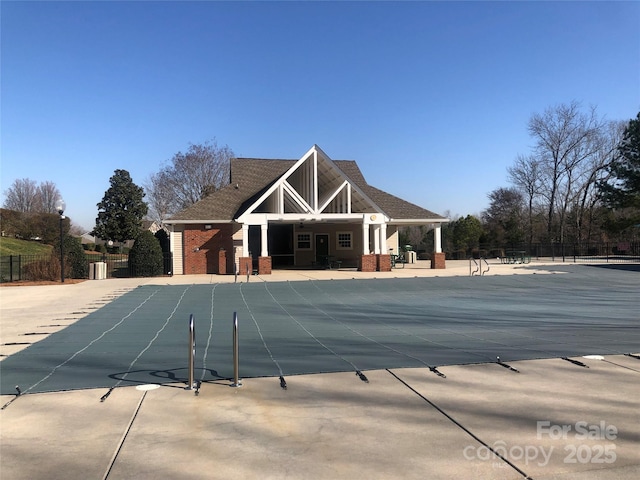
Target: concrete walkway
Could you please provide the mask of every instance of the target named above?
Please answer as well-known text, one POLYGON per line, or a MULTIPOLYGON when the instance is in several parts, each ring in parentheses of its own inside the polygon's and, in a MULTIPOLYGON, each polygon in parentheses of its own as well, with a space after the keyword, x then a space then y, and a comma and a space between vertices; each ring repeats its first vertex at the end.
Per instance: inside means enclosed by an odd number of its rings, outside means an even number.
MULTIPOLYGON (((278 479, 425 478, 438 479, 635 479, 640 477, 640 360, 629 356, 580 359, 589 369, 560 359, 513 362, 518 373, 495 364, 440 367, 445 379, 425 369, 368 370, 366 384, 352 373, 287 376, 287 390, 281 388, 277 378, 246 379, 238 389, 225 382, 203 384, 198 396, 179 385, 116 388, 103 402, 104 389, 2 397, 0 416, 0 479, 211 479, 278 479)), ((149 279, 114 279, 53 286, 0 288, 1 359, 60 329, 141 284, 233 282, 236 278, 204 275, 149 279)), ((424 261, 385 273, 368 274, 352 271, 278 271, 270 276, 251 276, 249 282, 313 279, 469 275, 468 261, 448 262, 446 270, 430 270, 424 261)), ((544 264, 503 265, 493 261, 487 275, 548 273, 544 264)))

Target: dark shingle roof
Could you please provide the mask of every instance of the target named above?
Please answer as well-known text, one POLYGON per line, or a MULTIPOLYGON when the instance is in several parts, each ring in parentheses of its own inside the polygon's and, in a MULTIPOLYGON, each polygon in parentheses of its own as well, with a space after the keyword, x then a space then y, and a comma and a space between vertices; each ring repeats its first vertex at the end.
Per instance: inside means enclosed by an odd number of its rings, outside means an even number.
POLYGON ((171 217, 172 220, 196 221, 200 220, 207 221, 215 220, 230 221, 237 217, 238 212, 243 210, 243 206, 271 185, 287 171, 295 162, 291 160, 271 160, 236 158, 231 160, 231 173, 230 184, 215 192, 171 217))
POLYGON ((355 184, 379 207, 380 207, 389 218, 397 220, 407 219, 443 219, 445 218, 433 212, 406 201, 370 185, 366 182, 356 162, 354 161, 333 161, 347 177, 355 184))
MULTIPOLYGON (((231 160, 231 173, 230 184, 226 186, 171 217, 172 223, 177 220, 190 221, 230 221, 236 218, 246 210, 249 206, 290 168, 295 164, 298 160, 277 160, 265 159, 237 158, 231 160)), ((333 162, 345 175, 355 185, 391 218, 395 220, 410 219, 443 219, 443 217, 423 208, 403 200, 372 186, 368 185, 355 161, 338 160, 333 162)))

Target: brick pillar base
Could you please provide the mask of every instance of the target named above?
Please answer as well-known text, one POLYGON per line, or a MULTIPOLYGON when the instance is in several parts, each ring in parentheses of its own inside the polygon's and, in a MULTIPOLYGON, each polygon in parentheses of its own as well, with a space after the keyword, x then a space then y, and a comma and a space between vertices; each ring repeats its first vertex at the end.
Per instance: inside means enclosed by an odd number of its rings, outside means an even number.
POLYGON ((375 272, 377 268, 377 260, 376 255, 372 254, 367 255, 362 255, 361 257, 359 270, 363 272, 375 272))
POLYGON ((252 258, 250 257, 240 257, 239 260, 239 268, 238 275, 247 275, 247 270, 251 276, 252 272, 252 258))
POLYGON ((376 254, 377 260, 377 270, 381 272, 390 272, 391 270, 391 256, 388 254, 378 254, 377 256, 376 254))
POLYGON ((432 253, 431 256, 431 269, 444 269, 446 268, 445 263, 445 253, 432 253))
POLYGON ((219 250, 218 259, 218 272, 216 272, 220 275, 226 275, 227 273, 227 268, 226 250, 222 249, 219 250))
POLYGON ((270 275, 272 272, 272 258, 268 256, 266 257, 259 257, 258 272, 261 275, 270 275))

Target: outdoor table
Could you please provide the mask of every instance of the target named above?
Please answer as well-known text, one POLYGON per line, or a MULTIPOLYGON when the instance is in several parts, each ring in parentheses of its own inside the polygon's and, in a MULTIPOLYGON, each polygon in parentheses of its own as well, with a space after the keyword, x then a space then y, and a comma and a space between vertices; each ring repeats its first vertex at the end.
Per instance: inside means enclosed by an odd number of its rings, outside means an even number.
POLYGON ((525 250, 507 250, 505 258, 501 258, 501 262, 504 263, 514 264, 518 263, 521 264, 525 264, 530 262, 530 257, 525 250))

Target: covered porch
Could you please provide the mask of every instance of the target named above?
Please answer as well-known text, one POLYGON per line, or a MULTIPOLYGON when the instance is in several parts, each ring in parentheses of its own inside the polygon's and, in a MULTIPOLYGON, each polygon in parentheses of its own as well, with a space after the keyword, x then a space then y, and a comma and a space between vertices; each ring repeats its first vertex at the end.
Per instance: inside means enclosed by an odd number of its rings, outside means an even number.
MULTIPOLYGON (((234 243, 236 269, 244 274, 248 268, 263 275, 273 269, 350 268, 365 271, 390 271, 392 266, 391 255, 400 252, 398 233, 398 227, 418 223, 389 224, 382 214, 359 214, 358 218, 344 219, 312 218, 277 219, 261 218, 242 224, 234 243)), ((444 268, 444 255, 441 251, 441 224, 432 222, 419 223, 430 225, 434 229, 435 247, 432 258, 442 257, 441 263, 433 262, 432 268, 444 268)))

